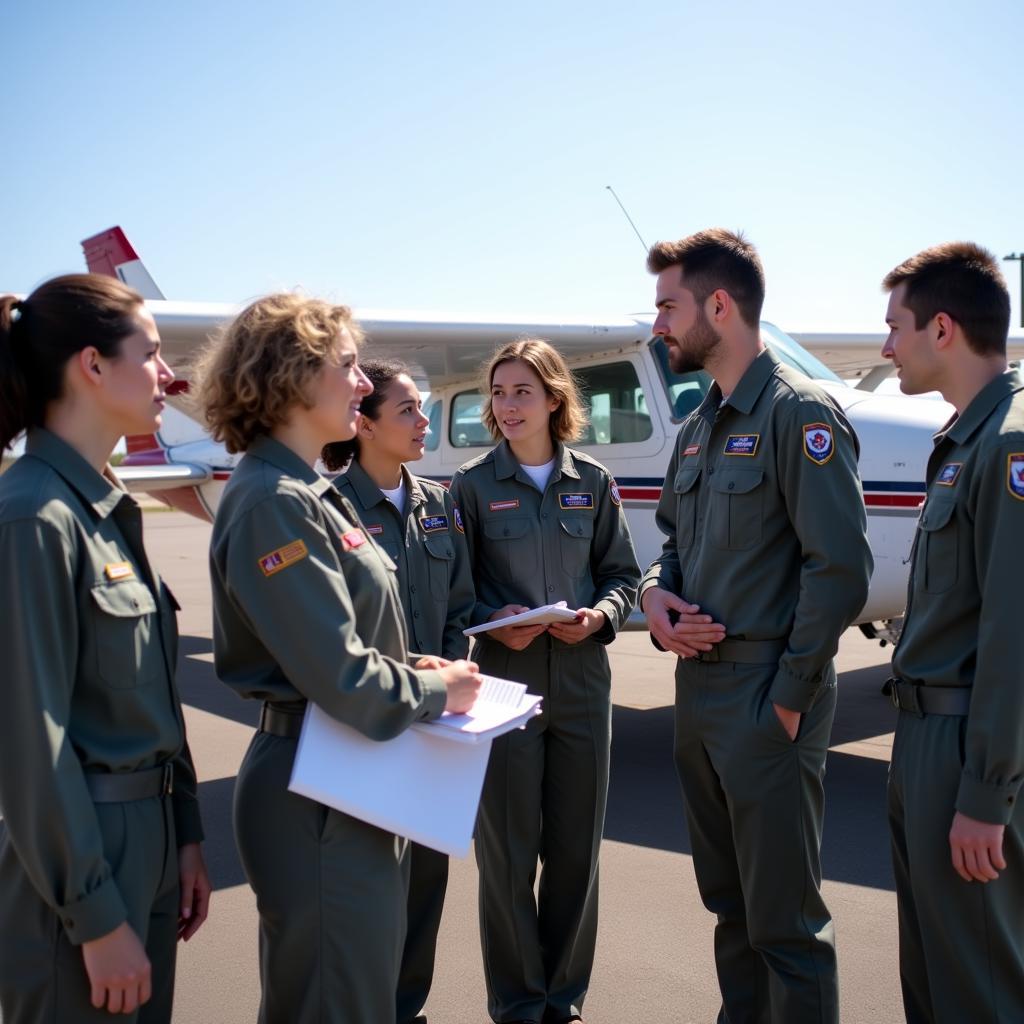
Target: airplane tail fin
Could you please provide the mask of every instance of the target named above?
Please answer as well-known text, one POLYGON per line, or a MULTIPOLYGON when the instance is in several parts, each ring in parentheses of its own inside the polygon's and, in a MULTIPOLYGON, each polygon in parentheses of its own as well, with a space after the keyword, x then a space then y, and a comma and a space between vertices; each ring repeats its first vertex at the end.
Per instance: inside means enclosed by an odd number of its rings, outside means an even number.
POLYGON ((161 299, 165 298, 119 225, 81 241, 88 270, 93 273, 116 277, 148 299, 161 299))

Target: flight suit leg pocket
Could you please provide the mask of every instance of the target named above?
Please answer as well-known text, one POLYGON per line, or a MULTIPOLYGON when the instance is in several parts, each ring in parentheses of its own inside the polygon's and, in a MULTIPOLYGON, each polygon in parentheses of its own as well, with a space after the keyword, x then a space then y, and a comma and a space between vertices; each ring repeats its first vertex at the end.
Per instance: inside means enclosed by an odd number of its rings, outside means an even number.
POLYGON ((151 642, 153 631, 158 628, 157 605, 153 594, 145 584, 136 580, 97 583, 91 590, 94 611, 92 632, 95 648, 96 673, 105 684, 114 689, 132 689, 149 682, 159 672, 159 665, 153 662, 162 658, 161 644, 151 642))
POLYGON ((685 467, 678 470, 673 483, 673 489, 676 499, 676 545, 680 548, 693 546, 696 530, 697 506, 698 490, 696 486, 701 474, 701 467, 685 467))
POLYGON ((932 498, 927 501, 920 520, 921 535, 925 546, 924 557, 924 577, 923 585, 926 592, 937 594, 950 590, 958 581, 958 532, 954 515, 956 504, 954 500, 938 500, 932 498))
POLYGON ((747 550, 759 544, 762 538, 763 504, 763 469, 749 468, 722 468, 708 479, 712 493, 709 508, 709 519, 712 541, 717 548, 729 550, 747 550))

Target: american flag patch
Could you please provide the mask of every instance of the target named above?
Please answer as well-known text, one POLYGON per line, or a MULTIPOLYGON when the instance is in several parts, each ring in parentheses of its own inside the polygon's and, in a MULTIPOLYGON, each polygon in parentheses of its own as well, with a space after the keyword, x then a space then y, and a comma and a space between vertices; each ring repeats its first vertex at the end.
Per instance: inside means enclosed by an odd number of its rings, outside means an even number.
POLYGON ((266 577, 271 576, 306 557, 309 552, 303 540, 296 540, 257 559, 259 566, 266 577))

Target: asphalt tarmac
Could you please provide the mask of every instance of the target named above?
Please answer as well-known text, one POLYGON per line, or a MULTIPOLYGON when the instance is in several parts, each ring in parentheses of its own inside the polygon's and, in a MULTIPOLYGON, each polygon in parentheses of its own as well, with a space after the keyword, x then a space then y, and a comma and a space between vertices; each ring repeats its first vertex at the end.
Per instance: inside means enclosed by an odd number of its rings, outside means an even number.
MULTIPOLYGON (((681 800, 672 760, 673 657, 655 651, 645 632, 623 633, 611 647, 614 705, 611 789, 601 864, 600 932, 592 985, 585 1008, 589 1024, 712 1023, 720 1006, 712 952, 713 919, 699 903, 681 800)), ((235 776, 259 711, 255 703, 243 702, 217 681, 212 666, 211 609, 207 570, 208 526, 175 511, 146 512, 146 543, 152 559, 179 599, 181 644, 178 680, 186 711, 207 836, 205 851, 215 890, 208 922, 179 953, 174 1021, 180 1024, 240 1024, 255 1021, 259 996, 255 899, 243 876, 232 837, 230 811, 235 776)), ((827 805, 823 859, 825 895, 835 918, 840 961, 841 1013, 844 1024, 894 1024, 902 1020, 897 963, 896 911, 885 811, 885 785, 895 712, 878 691, 887 674, 889 652, 852 630, 843 637, 838 658, 840 697, 826 779, 827 805)), ((476 914, 476 868, 472 859, 453 860, 434 985, 426 1010, 430 1024, 486 1024, 487 1018, 476 914)))

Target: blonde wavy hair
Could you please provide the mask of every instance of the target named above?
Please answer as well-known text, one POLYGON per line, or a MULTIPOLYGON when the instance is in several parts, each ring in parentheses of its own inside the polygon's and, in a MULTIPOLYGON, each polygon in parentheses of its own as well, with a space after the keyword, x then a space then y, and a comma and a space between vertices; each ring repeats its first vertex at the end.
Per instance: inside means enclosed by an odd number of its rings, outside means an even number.
POLYGON ((485 367, 480 389, 484 397, 481 414, 481 421, 497 442, 504 437, 492 410, 490 397, 494 374, 498 367, 507 362, 521 362, 532 370, 541 381, 547 394, 559 401, 559 406, 550 414, 549 425, 553 441, 565 443, 575 442, 582 435, 589 422, 579 385, 562 356, 547 340, 535 339, 522 339, 506 344, 497 350, 485 367))
POLYGON ((349 308, 293 293, 276 293, 255 301, 239 314, 201 354, 191 374, 196 385, 194 402, 212 435, 232 453, 245 451, 257 437, 268 433, 287 420, 290 412, 296 405, 310 408, 309 388, 325 365, 336 361, 343 330, 359 345, 364 337, 349 308))

